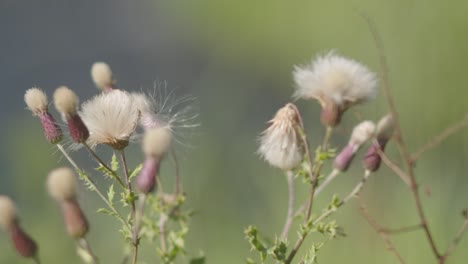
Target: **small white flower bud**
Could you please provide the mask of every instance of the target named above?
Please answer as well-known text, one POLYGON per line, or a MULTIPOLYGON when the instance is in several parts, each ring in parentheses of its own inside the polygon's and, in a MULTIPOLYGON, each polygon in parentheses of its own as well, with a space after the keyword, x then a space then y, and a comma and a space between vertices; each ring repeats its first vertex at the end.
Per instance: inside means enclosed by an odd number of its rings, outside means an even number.
POLYGON ((60 202, 62 201, 71 200, 75 199, 76 195, 76 179, 75 174, 72 169, 67 167, 63 167, 52 170, 49 174, 47 181, 47 188, 49 193, 51 197, 60 202))
POLYGON ((274 118, 270 121, 270 125, 262 134, 260 141, 260 146, 258 150, 258 153, 262 158, 273 166, 285 170, 289 170, 299 165, 302 160, 304 153, 304 148, 297 130, 299 123, 299 119, 296 106, 290 103, 280 109, 279 109, 274 118))
POLYGON ((376 136, 378 141, 387 141, 393 136, 394 130, 394 121, 393 117, 389 114, 380 119, 377 125, 376 132, 376 136))
POLYGON ((0 195, 0 227, 5 230, 9 230, 16 223, 17 219, 17 215, 14 203, 13 202, 10 198, 6 196, 0 195))
POLYGON ((107 63, 101 62, 97 62, 92 65, 91 71, 91 75, 92 79, 95 84, 99 89, 104 90, 111 88, 114 84, 114 82, 112 78, 112 72, 110 67, 107 63))
POLYGON ((142 146, 143 151, 146 156, 149 156, 159 158, 165 154, 169 149, 171 145, 172 139, 172 135, 170 130, 166 128, 155 128, 147 131, 144 136, 142 146))
POLYGON ((374 123, 370 121, 364 121, 354 127, 349 143, 355 146, 360 146, 366 141, 370 139, 374 134, 376 127, 374 123))
POLYGON ((29 109, 36 115, 38 115, 42 113, 47 112, 48 108, 48 102, 46 94, 41 90, 38 88, 33 87, 33 88, 27 90, 24 96, 24 99, 29 109))
POLYGON ((77 96, 72 90, 67 87, 63 86, 61 86, 55 90, 53 97, 54 97, 54 104, 57 110, 61 113, 66 116, 71 116, 76 115, 79 102, 79 100, 77 96))

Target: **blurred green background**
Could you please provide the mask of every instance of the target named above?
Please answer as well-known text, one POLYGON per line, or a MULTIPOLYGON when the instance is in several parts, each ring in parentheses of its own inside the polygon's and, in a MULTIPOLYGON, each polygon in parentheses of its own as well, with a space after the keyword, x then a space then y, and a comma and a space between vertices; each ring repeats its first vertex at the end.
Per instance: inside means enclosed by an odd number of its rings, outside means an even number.
MULTIPOLYGON (((0 192, 14 198, 20 211, 23 226, 40 244, 40 253, 44 263, 81 263, 74 253, 73 242, 65 236, 58 208, 45 192, 44 181, 49 169, 66 163, 56 151, 44 141, 39 123, 25 108, 23 97, 25 89, 38 85, 50 95, 58 85, 69 85, 84 100, 96 93, 89 76, 89 69, 94 61, 102 60, 110 64, 120 87, 130 90, 152 90, 156 81, 167 81, 169 89, 180 95, 190 94, 198 100, 200 127, 188 133, 180 147, 183 180, 190 207, 198 210, 192 222, 187 248, 190 254, 197 255, 203 250, 210 264, 240 264, 249 254, 249 248, 243 237, 243 229, 250 224, 259 225, 264 234, 272 235, 281 231, 286 209, 286 188, 284 175, 260 160, 256 154, 257 138, 277 109, 290 100, 293 89, 291 74, 294 65, 306 63, 317 54, 332 49, 363 62, 379 72, 377 52, 368 28, 360 13, 365 13, 374 20, 383 39, 389 64, 392 89, 401 118, 404 135, 410 149, 414 150, 447 126, 463 118, 468 113, 466 80, 468 65, 468 1, 411 0, 376 1, 282 1, 278 0, 238 1, 203 0, 193 1, 131 1, 117 0, 95 1, 23 1, 1 0, 0 5, 1 88, 0 105, 1 136, 0 165, 0 192)), ((468 205, 468 134, 466 128, 423 157, 415 169, 423 188, 431 188, 431 195, 422 197, 429 221, 440 249, 445 249, 462 222, 460 211, 468 205)), ((361 216, 354 201, 335 215, 349 235, 326 244, 321 251, 319 263, 397 263, 382 241, 361 216)), ((395 175, 384 167, 370 181, 363 194, 372 213, 382 224, 395 227, 417 223, 417 214, 409 193, 395 175)), ((120 237, 115 231, 118 226, 115 220, 94 212, 100 203, 95 194, 83 190, 81 198, 92 225, 90 241, 103 263, 118 263, 122 256, 120 237)), ((422 231, 395 236, 394 242, 408 263, 435 263, 422 231)), ((340 178, 318 198, 317 209, 326 204, 334 193, 345 194, 363 173, 356 163, 350 173, 340 178)), ((317 145, 323 134, 318 119, 319 106, 314 102, 299 101, 312 145, 317 145)), ((376 120, 387 111, 381 92, 376 101, 356 109, 365 119, 376 120)), ((337 147, 343 145, 357 119, 355 114, 348 112, 331 142, 337 147)), ((6 236, 0 232, 0 263, 29 263, 16 256, 6 236)), ((468 239, 464 239, 448 263, 466 263, 468 239)), ((154 263, 154 251, 145 247, 143 261, 154 263)), ((86 153, 74 153, 84 165, 92 166, 86 153)), ((130 159, 134 165, 142 158, 135 146, 130 159)), ((305 198, 306 190, 297 180, 298 196, 305 198)), ((394 144, 389 144, 389 154, 398 160, 394 144)), ((319 236, 310 236, 308 242, 325 240, 319 236)))

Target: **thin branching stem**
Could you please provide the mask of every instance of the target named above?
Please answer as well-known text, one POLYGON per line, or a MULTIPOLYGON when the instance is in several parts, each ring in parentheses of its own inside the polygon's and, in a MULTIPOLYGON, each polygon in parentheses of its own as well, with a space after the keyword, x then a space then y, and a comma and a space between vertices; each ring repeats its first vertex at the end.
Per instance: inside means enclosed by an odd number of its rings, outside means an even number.
POLYGON ((421 224, 415 224, 417 225, 403 226, 405 227, 395 228, 383 228, 382 231, 390 235, 398 234, 407 233, 415 231, 421 230, 422 227, 421 224))
POLYGON ((336 169, 334 169, 317 188, 315 193, 315 197, 316 196, 324 190, 327 185, 331 183, 336 176, 340 173, 340 171, 336 169))
POLYGON ((396 248, 388 235, 376 220, 372 217, 361 198, 359 196, 359 207, 363 216, 368 222, 382 238, 386 244, 387 248, 398 260, 400 264, 405 264, 405 261, 401 255, 396 248))
POLYGON ((134 228, 132 236, 133 243, 136 244, 140 242, 138 242, 139 236, 139 232, 140 232, 143 219, 144 211, 146 203, 147 197, 147 195, 145 194, 140 194, 139 204, 137 212, 136 217, 134 228))
POLYGON ((468 228, 468 216, 465 216, 464 219, 463 223, 456 235, 455 237, 449 245, 444 254, 441 255, 440 262, 442 263, 450 256, 459 244, 465 232, 468 228))
MULTIPOLYGON (((122 164, 126 182, 127 191, 131 194, 133 193, 132 186, 129 174, 128 166, 124 150, 120 150, 119 152, 122 164)), ((133 198, 132 199, 130 202, 131 208, 131 214, 134 221, 135 221, 135 202, 133 198)))
POLYGON ((424 212, 416 179, 414 174, 412 157, 409 152, 402 135, 402 131, 398 115, 390 89, 390 83, 388 75, 389 71, 384 49, 383 42, 375 25, 371 19, 368 16, 364 15, 363 16, 367 23, 377 48, 379 55, 379 61, 382 72, 381 75, 384 89, 384 93, 388 107, 394 121, 395 133, 394 137, 401 156, 404 161, 409 181, 409 187, 416 205, 418 215, 420 219, 420 222, 430 246, 433 254, 440 262, 438 263, 444 263, 438 250, 433 236, 427 223, 427 219, 424 212))
POLYGON ((96 162, 113 175, 113 177, 119 184, 123 189, 126 189, 126 185, 125 184, 115 172, 107 165, 105 163, 96 153, 86 142, 83 142, 82 144, 96 161, 96 162))
MULTIPOLYGON (((323 163, 322 161, 317 162, 317 164, 313 164, 310 154, 308 141, 303 129, 304 128, 300 114, 298 110, 296 110, 300 119, 300 123, 302 130, 300 134, 304 144, 306 148, 306 155, 309 167, 309 175, 311 180, 311 184, 310 188, 309 195, 306 212, 306 216, 304 222, 307 223, 309 222, 311 216, 314 198, 315 191, 317 184, 317 179, 320 174, 323 163)), ((305 234, 299 237, 290 253, 289 254, 284 264, 290 264, 309 233, 305 233, 305 234)), ((333 127, 327 127, 325 135, 323 140, 322 147, 320 150, 322 153, 327 151, 330 139, 333 131, 333 127)))
POLYGON ((106 204, 112 212, 116 214, 121 222, 130 230, 130 227, 123 217, 114 206, 110 202, 103 193, 97 186, 95 182, 91 179, 85 171, 80 169, 76 163, 67 152, 63 147, 61 144, 56 144, 57 147, 62 153, 69 162, 75 169, 76 171, 81 172, 81 176, 85 178, 87 182, 91 185, 92 188, 98 195, 106 204))
POLYGON ((286 220, 283 229, 281 237, 284 239, 286 239, 288 235, 294 216, 294 199, 295 195, 294 190, 294 175, 292 171, 288 171, 286 172, 286 176, 288 187, 288 197, 289 195, 288 202, 288 207, 286 220))
POLYGON ((132 264, 136 264, 137 262, 138 256, 138 252, 139 250, 138 245, 133 245, 133 253, 132 260, 132 264))

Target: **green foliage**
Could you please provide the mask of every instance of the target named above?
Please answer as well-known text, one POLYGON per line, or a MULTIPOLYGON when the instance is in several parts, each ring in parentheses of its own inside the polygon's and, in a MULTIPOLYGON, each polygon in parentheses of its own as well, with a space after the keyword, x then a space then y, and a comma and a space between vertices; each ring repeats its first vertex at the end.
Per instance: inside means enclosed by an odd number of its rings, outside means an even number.
POLYGON ((325 243, 317 243, 319 244, 313 243, 310 249, 306 254, 303 259, 302 258, 301 264, 318 264, 317 252, 321 249, 324 244, 325 243))

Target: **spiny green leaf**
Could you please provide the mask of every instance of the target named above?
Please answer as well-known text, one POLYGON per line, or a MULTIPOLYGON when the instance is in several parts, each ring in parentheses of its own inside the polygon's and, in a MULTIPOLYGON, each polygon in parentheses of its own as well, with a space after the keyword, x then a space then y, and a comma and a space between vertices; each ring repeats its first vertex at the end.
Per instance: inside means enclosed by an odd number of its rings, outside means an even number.
POLYGON ((107 191, 108 200, 111 205, 113 205, 113 201, 115 193, 114 189, 114 185, 112 184, 109 188, 108 193, 107 191))
POLYGON ((94 191, 95 189, 93 183, 89 180, 89 176, 87 175, 85 171, 79 170, 77 170, 79 177, 84 183, 86 188, 90 190, 90 191, 94 191))
POLYGON ((98 213, 102 213, 105 214, 119 218, 118 214, 117 214, 114 212, 104 208, 101 208, 97 210, 98 213))
POLYGON ((130 172, 129 171, 129 176, 130 180, 137 176, 141 170, 142 168, 142 163, 138 164, 140 165, 136 165, 138 166, 130 172))
POLYGON ((118 170, 119 168, 119 162, 115 154, 116 153, 113 153, 111 161, 111 168, 114 172, 118 170))

